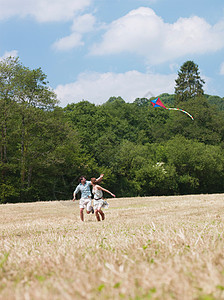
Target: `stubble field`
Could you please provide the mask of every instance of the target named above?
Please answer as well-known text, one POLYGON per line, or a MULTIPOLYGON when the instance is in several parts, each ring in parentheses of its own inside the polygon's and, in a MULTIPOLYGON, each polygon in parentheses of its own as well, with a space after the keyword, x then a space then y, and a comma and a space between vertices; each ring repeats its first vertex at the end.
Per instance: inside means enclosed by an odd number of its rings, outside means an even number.
POLYGON ((110 206, 105 212, 106 218, 103 222, 97 222, 94 215, 85 215, 85 222, 79 221, 79 213, 78 202, 66 201, 40 202, 36 203, 0 205, 0 299, 8 300, 15 299, 61 299, 66 300, 75 299, 131 299, 135 300, 146 299, 176 299, 187 300, 192 299, 205 300, 224 299, 224 195, 200 195, 112 199, 108 199, 110 206))

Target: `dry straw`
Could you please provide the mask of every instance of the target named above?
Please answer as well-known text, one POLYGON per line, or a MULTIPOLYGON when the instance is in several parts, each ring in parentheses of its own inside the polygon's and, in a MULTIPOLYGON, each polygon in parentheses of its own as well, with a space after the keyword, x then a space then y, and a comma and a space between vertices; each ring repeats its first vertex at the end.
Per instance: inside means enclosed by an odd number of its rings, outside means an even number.
POLYGON ((0 205, 0 299, 23 299, 27 300, 40 299, 100 299, 176 299, 187 300, 192 299, 205 300, 224 299, 224 206, 223 195, 197 195, 193 196, 158 197, 114 199, 109 199, 110 208, 105 211, 106 219, 102 222, 97 222, 94 215, 85 215, 85 223, 80 222, 78 204, 71 201, 40 202, 36 203, 0 205))

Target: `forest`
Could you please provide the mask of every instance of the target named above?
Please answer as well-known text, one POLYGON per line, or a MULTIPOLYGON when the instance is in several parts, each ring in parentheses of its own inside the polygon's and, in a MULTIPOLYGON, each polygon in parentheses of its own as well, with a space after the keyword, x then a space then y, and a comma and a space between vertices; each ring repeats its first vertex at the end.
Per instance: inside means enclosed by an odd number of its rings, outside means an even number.
POLYGON ((129 197, 159 195, 175 195, 224 192, 224 98, 217 96, 205 94, 203 89, 204 81, 200 76, 198 65, 191 61, 184 62, 177 75, 174 95, 165 93, 158 96, 167 107, 179 107, 189 112, 194 119, 179 111, 171 111, 161 108, 153 108, 148 98, 137 98, 131 103, 126 102, 120 97, 112 96, 101 105, 96 105, 85 100, 70 104, 62 108, 47 80, 47 76, 40 68, 31 70, 23 65, 19 58, 9 57, 0 61, 0 124, 1 128, 0 139, 0 203, 8 203, 72 199, 72 194, 78 182, 78 178, 83 174, 88 179, 105 173, 102 185, 114 193, 118 197, 129 197))

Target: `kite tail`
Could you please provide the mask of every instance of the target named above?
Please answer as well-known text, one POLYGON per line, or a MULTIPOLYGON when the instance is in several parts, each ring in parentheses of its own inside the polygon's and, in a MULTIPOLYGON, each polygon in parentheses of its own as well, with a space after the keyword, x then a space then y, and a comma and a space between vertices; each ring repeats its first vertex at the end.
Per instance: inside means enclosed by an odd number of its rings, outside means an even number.
POLYGON ((165 109, 171 110, 175 110, 180 111, 186 114, 193 120, 194 120, 193 116, 191 115, 187 112, 182 109, 176 108, 167 108, 165 109))

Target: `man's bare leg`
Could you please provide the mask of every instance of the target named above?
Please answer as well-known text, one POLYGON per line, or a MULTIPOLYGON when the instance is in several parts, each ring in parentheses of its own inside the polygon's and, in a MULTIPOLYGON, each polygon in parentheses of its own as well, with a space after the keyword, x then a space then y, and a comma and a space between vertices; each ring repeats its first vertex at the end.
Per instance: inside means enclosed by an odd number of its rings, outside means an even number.
POLYGON ((92 213, 93 215, 94 211, 94 210, 92 206, 90 206, 91 210, 89 212, 87 209, 86 213, 88 214, 92 213))
POLYGON ((80 211, 80 217, 81 221, 84 221, 84 213, 83 215, 84 208, 81 208, 80 211))

